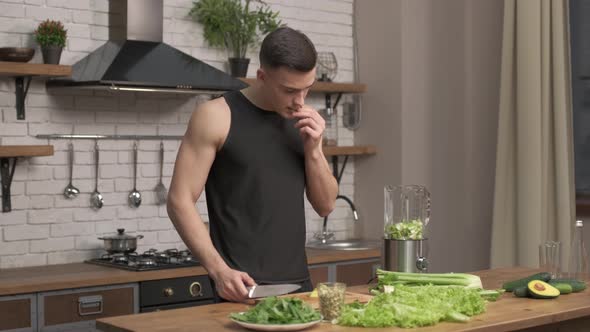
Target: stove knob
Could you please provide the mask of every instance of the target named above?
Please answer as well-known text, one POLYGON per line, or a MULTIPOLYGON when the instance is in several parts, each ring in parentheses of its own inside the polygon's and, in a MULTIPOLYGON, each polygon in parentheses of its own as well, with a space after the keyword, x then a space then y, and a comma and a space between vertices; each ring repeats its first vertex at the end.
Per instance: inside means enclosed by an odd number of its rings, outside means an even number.
POLYGON ((190 285, 189 290, 190 294, 194 297, 198 297, 203 296, 201 283, 197 282, 194 282, 190 285))
POLYGON ((169 287, 170 288, 165 288, 164 290, 164 294, 166 297, 170 297, 174 295, 174 293, 173 289, 169 287))

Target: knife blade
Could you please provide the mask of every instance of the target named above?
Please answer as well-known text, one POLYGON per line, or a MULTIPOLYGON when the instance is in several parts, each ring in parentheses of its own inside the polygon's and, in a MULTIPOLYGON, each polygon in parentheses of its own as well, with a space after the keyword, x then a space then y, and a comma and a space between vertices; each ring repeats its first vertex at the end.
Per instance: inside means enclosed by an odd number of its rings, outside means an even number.
POLYGON ((293 284, 277 284, 273 285, 257 285, 246 288, 248 289, 248 298, 258 298, 272 296, 276 296, 286 294, 294 291, 302 287, 301 285, 293 284))

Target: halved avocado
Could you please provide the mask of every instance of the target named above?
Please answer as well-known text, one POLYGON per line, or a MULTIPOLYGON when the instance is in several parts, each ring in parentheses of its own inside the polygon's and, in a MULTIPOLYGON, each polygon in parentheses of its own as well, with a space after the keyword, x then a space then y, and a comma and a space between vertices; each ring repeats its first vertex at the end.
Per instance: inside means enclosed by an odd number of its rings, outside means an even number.
POLYGON ((534 298, 541 299, 550 299, 558 297, 560 295, 560 291, 558 289, 543 281, 537 280, 533 280, 528 283, 528 288, 530 296, 534 298))

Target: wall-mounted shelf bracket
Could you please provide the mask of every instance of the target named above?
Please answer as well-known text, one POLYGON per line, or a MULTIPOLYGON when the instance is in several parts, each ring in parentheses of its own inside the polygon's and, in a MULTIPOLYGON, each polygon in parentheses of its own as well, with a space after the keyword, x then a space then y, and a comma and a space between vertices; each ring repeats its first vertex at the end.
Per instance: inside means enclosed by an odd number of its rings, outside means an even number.
POLYGON ((17 160, 17 157, 2 157, 0 160, 0 176, 2 191, 2 212, 11 212, 11 199, 10 190, 17 160), (12 160, 12 166, 10 164, 12 160))
POLYGON ((25 99, 33 76, 18 76, 14 78, 16 87, 15 91, 16 97, 16 104, 17 120, 25 120, 25 99))
POLYGON ((325 105, 327 109, 330 109, 335 110, 342 96, 342 92, 340 92, 336 94, 338 95, 337 96, 336 100, 333 105, 331 102, 331 93, 325 93, 325 105))

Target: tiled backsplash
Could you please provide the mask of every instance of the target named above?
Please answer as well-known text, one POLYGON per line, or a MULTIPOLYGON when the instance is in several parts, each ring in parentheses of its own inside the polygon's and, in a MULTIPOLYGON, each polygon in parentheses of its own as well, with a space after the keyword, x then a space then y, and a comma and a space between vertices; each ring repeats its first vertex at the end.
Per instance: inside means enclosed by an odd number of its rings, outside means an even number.
MULTIPOLYGON (((33 137, 38 134, 118 134, 183 135, 190 115, 197 103, 208 100, 209 96, 189 96, 178 94, 165 94, 71 90, 67 89, 46 91, 43 79, 33 79, 26 100, 26 121, 16 121, 14 82, 11 78, 0 78, 0 107, 2 111, 0 126, 0 145, 39 144, 52 144, 56 150, 54 156, 19 159, 12 185, 12 212, 0 214, 0 268, 79 262, 100 255, 103 243, 97 236, 113 232, 120 227, 145 237, 139 241, 139 252, 153 247, 159 249, 184 247, 167 215, 165 206, 156 205, 154 189, 158 181, 159 141, 139 141, 138 190, 142 193, 143 203, 137 210, 127 206, 127 195, 133 186, 132 141, 99 140, 100 151, 99 190, 104 196, 105 206, 96 212, 89 207, 89 197, 94 188, 93 140, 75 140, 74 185, 82 191, 76 199, 68 200, 62 194, 68 180, 67 140, 41 140, 33 137)), ((34 46, 31 33, 40 21, 48 18, 62 20, 68 30, 68 40, 61 64, 72 64, 105 42, 108 37, 108 0, 69 1, 61 0, 0 0, 0 46, 34 46)), ((308 34, 319 51, 333 51, 338 59, 339 71, 336 81, 353 81, 352 0, 281 1, 267 0, 273 9, 280 11, 283 22, 308 34)), ((187 14, 192 4, 192 0, 164 0, 164 42, 225 71, 225 51, 208 48, 203 40, 201 27, 189 19, 187 14)), ((339 199, 336 210, 330 216, 329 227, 341 239, 351 233, 352 219, 348 205, 339 199)), ((164 183, 168 188, 179 141, 164 141, 165 152, 164 183)), ((350 160, 342 180, 341 193, 353 197, 354 160, 350 160)), ((307 202, 306 211, 309 238, 321 228, 322 221, 307 202)), ((353 132, 343 128, 340 121, 339 144, 353 145, 353 132)), ((323 95, 312 94, 307 102, 318 108, 323 107, 323 95)), ((208 218, 204 194, 196 206, 206 222, 208 218)), ((256 52, 252 52, 248 76, 254 76, 258 63, 256 52)), ((38 46, 32 63, 42 63, 38 46)))

